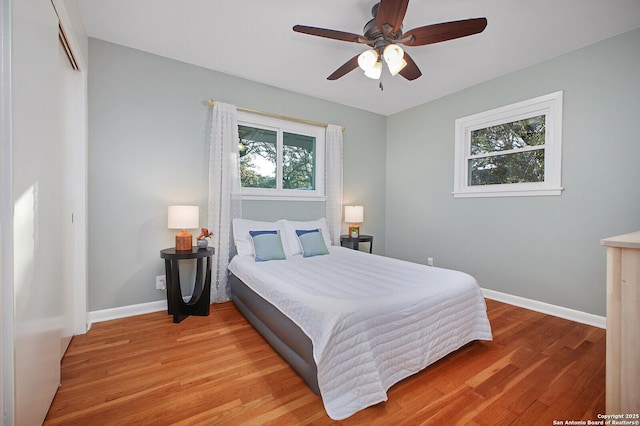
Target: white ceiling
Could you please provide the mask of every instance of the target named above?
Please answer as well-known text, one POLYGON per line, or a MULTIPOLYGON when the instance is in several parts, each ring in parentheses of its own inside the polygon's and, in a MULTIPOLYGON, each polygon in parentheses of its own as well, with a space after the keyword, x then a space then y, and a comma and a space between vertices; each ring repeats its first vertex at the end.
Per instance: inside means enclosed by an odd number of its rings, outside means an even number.
POLYGON ((284 0, 78 0, 89 36, 299 93, 386 115, 392 114, 630 30, 640 26, 640 0, 414 0, 410 2, 404 22, 404 31, 429 24, 486 16, 489 24, 483 33, 433 45, 406 48, 424 75, 411 83, 400 76, 392 77, 385 71, 383 92, 379 91, 376 80, 367 79, 358 68, 335 82, 325 78, 345 62, 366 48, 362 45, 332 40, 293 32, 292 27, 297 24, 326 28, 361 34, 375 0, 328 0, 318 1, 284 0))

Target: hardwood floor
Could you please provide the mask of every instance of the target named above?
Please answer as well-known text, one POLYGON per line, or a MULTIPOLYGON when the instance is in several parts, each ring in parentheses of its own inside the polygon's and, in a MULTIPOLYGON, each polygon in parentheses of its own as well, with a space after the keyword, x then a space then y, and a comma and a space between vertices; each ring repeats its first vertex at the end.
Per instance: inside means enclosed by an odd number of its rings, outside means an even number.
POLYGON ((49 411, 44 425, 211 425, 215 424, 278 425, 316 424, 366 425, 452 425, 552 425, 554 420, 597 420, 597 413, 604 413, 605 365, 605 330, 530 311, 487 299, 488 312, 494 336, 493 342, 473 342, 388 390, 388 401, 366 409, 343 421, 334 422, 326 415, 321 401, 253 329, 231 303, 212 305, 209 317, 190 317, 179 324, 173 324, 166 311, 95 324, 87 334, 74 337, 62 362, 62 383, 49 411))

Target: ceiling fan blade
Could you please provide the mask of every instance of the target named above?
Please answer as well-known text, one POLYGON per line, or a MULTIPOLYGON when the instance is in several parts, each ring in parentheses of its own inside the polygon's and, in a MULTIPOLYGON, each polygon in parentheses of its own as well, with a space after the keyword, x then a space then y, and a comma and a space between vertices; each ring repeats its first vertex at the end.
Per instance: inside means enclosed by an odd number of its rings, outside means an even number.
POLYGON ((422 74, 420 70, 416 64, 410 56, 405 52, 404 54, 404 58, 407 63, 407 65, 398 73, 406 79, 410 81, 419 78, 422 74))
POLYGON ((404 34, 401 42, 408 46, 419 46, 431 44, 468 36, 482 32, 487 26, 487 18, 476 18, 471 19, 434 24, 413 29, 404 34))
POLYGON ((296 32, 317 36, 323 37, 336 40, 359 43, 367 43, 370 42, 362 36, 357 34, 340 31, 321 28, 299 25, 295 25, 292 29, 296 32))
POLYGON ((397 32, 401 27, 408 6, 409 0, 380 0, 376 20, 377 27, 386 34, 397 32), (386 32, 385 28, 385 24, 389 25, 390 29, 386 32))
POLYGON ((336 80, 340 78, 348 73, 358 67, 358 59, 359 55, 356 55, 332 73, 326 80, 336 80))

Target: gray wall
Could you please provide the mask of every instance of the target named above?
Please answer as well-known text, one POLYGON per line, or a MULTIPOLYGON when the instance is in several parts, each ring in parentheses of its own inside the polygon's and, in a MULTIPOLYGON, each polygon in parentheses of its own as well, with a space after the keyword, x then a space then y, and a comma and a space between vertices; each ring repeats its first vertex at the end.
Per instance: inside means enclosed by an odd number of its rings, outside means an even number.
MULTIPOLYGON (((90 38, 89 109, 89 311, 164 299, 164 294, 154 289, 154 276, 164 273, 158 251, 173 244, 173 232, 166 229, 166 208, 168 204, 193 203, 201 205, 201 216, 205 218, 208 146, 211 110, 206 103, 208 98, 253 108, 312 120, 345 125, 345 203, 365 205, 363 232, 375 235, 375 250, 380 254, 421 262, 433 256, 437 265, 462 270, 476 276, 482 287, 605 316, 605 250, 598 244, 601 238, 640 229, 640 199, 637 184, 640 180, 640 139, 634 126, 640 113, 640 82, 636 70, 640 68, 640 30, 633 31, 389 117, 385 117, 282 90, 90 38), (563 196, 541 197, 453 199, 453 192, 454 119, 559 90, 564 90, 563 196)), ((245 217, 255 219, 314 218, 323 214, 324 203, 262 202, 244 202, 245 217)))
MULTIPOLYGON (((93 311, 159 300, 165 297, 163 292, 155 290, 155 276, 164 274, 163 264, 159 256, 160 249, 174 246, 174 232, 166 228, 167 206, 171 204, 196 204, 201 206, 201 224, 206 220, 209 133, 211 121, 211 108, 206 104, 209 98, 245 107, 317 121, 344 125, 344 151, 346 167, 344 173, 344 203, 365 205, 365 221, 362 230, 375 236, 377 252, 381 253, 384 248, 386 119, 382 116, 282 90, 94 39, 89 40, 89 255, 89 310, 93 311)), ((285 217, 292 219, 314 219, 324 215, 324 203, 264 202, 244 202, 245 218, 269 220, 285 217)))
POLYGON ((435 265, 462 270, 476 276, 482 287, 599 315, 605 315, 605 249, 599 245, 600 238, 640 230, 640 134, 637 123, 640 115, 640 29, 630 32, 389 117, 387 123, 386 255, 424 263, 427 257, 435 257, 435 265), (562 181, 564 189, 562 196, 534 197, 454 199, 452 195, 454 171, 454 121, 458 118, 559 90, 564 90, 562 181))

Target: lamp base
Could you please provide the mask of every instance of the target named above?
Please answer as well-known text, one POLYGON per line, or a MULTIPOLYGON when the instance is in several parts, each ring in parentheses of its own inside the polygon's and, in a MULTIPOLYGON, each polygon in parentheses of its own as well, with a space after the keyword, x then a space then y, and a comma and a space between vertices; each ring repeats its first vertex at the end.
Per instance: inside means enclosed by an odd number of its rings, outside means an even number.
POLYGON ((349 226, 349 236, 352 238, 358 238, 360 234, 360 226, 354 223, 349 226))
POLYGON ((176 251, 192 251, 192 235, 185 230, 184 230, 175 237, 176 243, 176 251))

